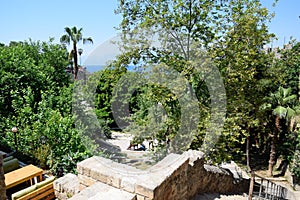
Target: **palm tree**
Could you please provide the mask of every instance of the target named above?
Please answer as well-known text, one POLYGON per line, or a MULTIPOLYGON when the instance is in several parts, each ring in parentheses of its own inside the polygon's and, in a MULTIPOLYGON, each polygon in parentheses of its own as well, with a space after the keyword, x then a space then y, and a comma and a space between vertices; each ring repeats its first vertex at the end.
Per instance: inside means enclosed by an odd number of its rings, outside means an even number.
POLYGON ((83 44, 88 43, 93 43, 93 41, 91 37, 85 38, 82 37, 82 28, 78 29, 74 26, 73 28, 65 27, 65 32, 67 33, 60 38, 61 43, 70 45, 70 42, 72 42, 73 47, 69 55, 69 57, 70 61, 73 57, 74 71, 74 79, 77 79, 78 69, 78 61, 77 48, 77 44, 81 41, 83 41, 83 44))
POLYGON ((4 156, 0 155, 0 200, 5 200, 7 199, 6 194, 6 190, 5 179, 3 167, 3 157, 4 156))
POLYGON ((296 111, 294 108, 296 102, 297 96, 298 95, 292 94, 291 93, 291 88, 287 88, 279 87, 277 91, 274 93, 270 94, 270 96, 266 98, 267 102, 263 106, 263 108, 272 111, 272 114, 275 115, 274 124, 275 122, 275 128, 273 136, 272 134, 271 146, 269 162, 268 173, 269 176, 273 176, 273 168, 276 162, 276 147, 278 143, 278 137, 281 132, 282 132, 281 121, 284 120, 287 124, 291 118, 296 115, 296 111))

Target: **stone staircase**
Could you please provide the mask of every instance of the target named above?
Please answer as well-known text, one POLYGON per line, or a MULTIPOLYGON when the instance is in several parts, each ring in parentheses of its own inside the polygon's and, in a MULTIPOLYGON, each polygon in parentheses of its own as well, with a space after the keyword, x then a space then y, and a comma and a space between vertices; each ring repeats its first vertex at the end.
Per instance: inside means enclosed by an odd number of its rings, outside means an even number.
POLYGON ((104 199, 108 200, 112 199, 125 200, 187 200, 191 199, 200 193, 230 193, 243 192, 248 190, 249 185, 247 180, 242 180, 236 181, 232 174, 222 169, 219 170, 215 167, 210 167, 204 166, 204 162, 203 153, 195 151, 188 151, 181 155, 175 154, 170 154, 162 160, 150 167, 144 170, 138 169, 132 166, 115 162, 109 159, 97 156, 89 158, 77 164, 78 175, 68 174, 54 182, 55 193, 58 199, 85 200, 104 199))

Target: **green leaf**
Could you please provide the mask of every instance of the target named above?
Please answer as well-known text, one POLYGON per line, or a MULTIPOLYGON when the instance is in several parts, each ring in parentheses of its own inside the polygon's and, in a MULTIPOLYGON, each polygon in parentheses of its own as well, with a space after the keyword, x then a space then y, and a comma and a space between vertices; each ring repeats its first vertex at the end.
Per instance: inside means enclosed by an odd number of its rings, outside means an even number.
POLYGON ((287 108, 286 108, 282 106, 280 106, 276 107, 273 111, 273 114, 277 116, 279 116, 280 119, 281 117, 281 119, 286 117, 288 109, 287 111, 287 108))

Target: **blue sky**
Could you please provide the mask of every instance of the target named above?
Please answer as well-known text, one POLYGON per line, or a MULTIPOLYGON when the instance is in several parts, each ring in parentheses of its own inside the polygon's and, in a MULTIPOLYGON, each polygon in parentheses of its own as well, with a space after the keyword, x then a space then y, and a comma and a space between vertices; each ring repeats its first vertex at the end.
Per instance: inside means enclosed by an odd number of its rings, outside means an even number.
MULTIPOLYGON (((11 41, 23 41, 29 39, 47 41, 50 37, 54 37, 58 43, 60 37, 64 32, 64 27, 69 26, 83 27, 83 33, 85 37, 91 36, 94 41, 94 45, 84 45, 83 60, 89 54, 98 46, 115 36, 117 32, 114 28, 121 22, 121 16, 114 14, 114 10, 117 6, 117 0, 47 0, 8 0, 0 2, 1 11, 0 14, 0 42, 7 44, 11 41)), ((287 42, 291 36, 300 41, 300 20, 298 16, 300 15, 300 0, 280 0, 275 8, 272 8, 272 0, 261 0, 262 4, 268 7, 271 11, 275 11, 276 15, 270 26, 270 31, 276 34, 279 40, 273 42, 273 46, 282 46, 284 40, 287 42)))

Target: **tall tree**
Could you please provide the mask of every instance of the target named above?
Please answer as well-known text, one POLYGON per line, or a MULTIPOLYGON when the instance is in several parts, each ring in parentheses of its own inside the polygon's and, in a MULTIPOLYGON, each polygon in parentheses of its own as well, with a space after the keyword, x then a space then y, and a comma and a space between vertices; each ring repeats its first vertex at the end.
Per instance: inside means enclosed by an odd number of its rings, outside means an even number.
POLYGON ((6 190, 5 179, 3 167, 3 157, 4 156, 0 155, 0 200, 4 200, 8 199, 6 197, 6 190))
POLYGON ((292 40, 282 49, 280 51, 280 57, 277 62, 279 66, 277 67, 283 68, 283 77, 285 82, 284 84, 291 88, 293 94, 297 94, 298 95, 298 99, 300 102, 300 42, 298 42, 294 40, 292 40))
POLYGON ((81 41, 83 41, 83 44, 88 43, 93 43, 93 41, 91 37, 85 38, 83 38, 82 33, 82 28, 78 29, 75 26, 71 28, 65 26, 65 30, 66 34, 62 36, 61 37, 60 39, 61 43, 67 44, 69 45, 72 41, 72 49, 70 53, 70 59, 73 58, 74 70, 74 79, 77 79, 78 69, 78 57, 77 44, 81 41))
MULTIPOLYGON (((264 45, 268 43, 274 35, 269 33, 267 23, 272 18, 267 9, 262 6, 259 1, 232 0, 228 1, 229 9, 225 16, 226 24, 224 24, 225 33, 220 41, 212 46, 210 50, 224 78, 224 82, 226 90, 227 104, 227 116, 223 134, 225 139, 226 145, 217 145, 223 148, 219 151, 225 151, 229 158, 238 152, 242 153, 248 147, 253 145, 246 145, 246 138, 250 143, 257 134, 254 130, 260 125, 258 117, 256 113, 261 104, 261 100, 272 83, 272 81, 265 81, 270 77, 267 69, 272 68, 272 54, 266 54, 263 50, 264 45)), ((249 156, 249 147, 247 150, 249 156)))
MULTIPOLYGON (((262 7, 258 0, 230 0, 226 1, 206 0, 121 0, 117 12, 123 15, 123 19, 120 28, 123 34, 126 48, 131 50, 131 56, 135 59, 142 59, 143 63, 164 63, 181 73, 189 82, 197 97, 202 115, 199 124, 199 131, 205 130, 209 125, 209 117, 211 96, 203 79, 203 74, 195 72, 196 67, 205 65, 207 61, 202 57, 210 57, 218 67, 224 78, 228 101, 227 118, 224 134, 226 138, 218 148, 223 150, 225 155, 235 151, 240 153, 246 138, 250 135, 250 131, 259 123, 255 113, 259 106, 263 95, 269 85, 263 87, 259 84, 266 76, 265 70, 269 67, 267 63, 269 56, 262 51, 264 45, 268 43, 273 35, 268 32, 267 24, 271 16, 267 9, 262 7), (152 36, 154 31, 158 35, 162 45, 155 48, 150 48, 146 35, 152 36), (253 98, 259 92, 259 98, 253 98)), ((200 148, 202 140, 201 135, 197 138, 198 142, 193 144, 193 148, 200 148)), ((215 158, 221 154, 217 152, 215 158)), ((200 69, 203 71, 211 69, 200 69)))
POLYGON ((286 130, 283 130, 282 126, 283 122, 288 123, 288 122, 291 118, 291 117, 295 116, 296 112, 294 109, 295 104, 297 97, 297 95, 291 93, 291 88, 287 88, 279 87, 277 91, 275 93, 271 93, 269 97, 266 97, 266 101, 268 102, 263 105, 263 108, 269 110, 275 116, 274 121, 275 128, 274 131, 273 135, 271 135, 271 146, 269 162, 268 173, 269 176, 273 176, 273 168, 276 162, 277 155, 276 147, 277 149, 279 135, 282 133, 286 132, 286 130))

